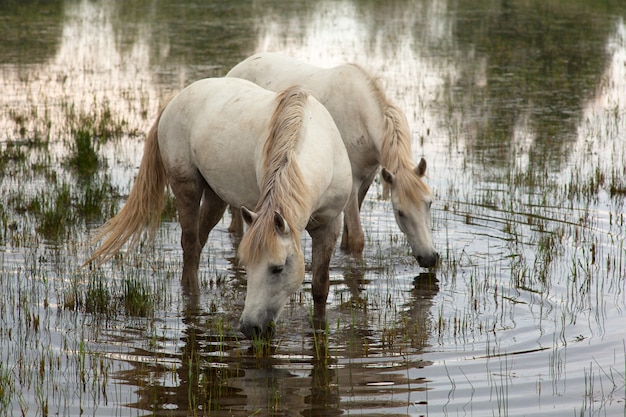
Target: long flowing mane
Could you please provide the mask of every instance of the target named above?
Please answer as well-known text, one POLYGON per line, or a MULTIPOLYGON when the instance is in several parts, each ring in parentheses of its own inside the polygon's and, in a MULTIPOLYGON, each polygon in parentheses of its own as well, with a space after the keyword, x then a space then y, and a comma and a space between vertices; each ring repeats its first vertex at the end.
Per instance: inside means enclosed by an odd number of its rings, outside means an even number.
MULTIPOLYGON (((414 164, 413 159, 409 126, 405 115, 399 108, 388 100, 382 88, 380 79, 373 76, 361 67, 355 64, 351 64, 362 72, 363 76, 368 80, 369 88, 383 111, 384 125, 384 131, 382 140, 380 144, 380 164, 394 174, 399 194, 399 198, 417 201, 419 192, 425 192, 430 193, 430 189, 424 181, 417 175, 413 171, 414 164)), ((385 182, 383 188, 383 197, 388 198, 390 192, 385 182)))
POLYGON ((307 187, 302 174, 295 160, 295 154, 301 134, 308 95, 300 86, 293 86, 277 94, 276 100, 277 104, 271 119, 268 138, 265 142, 263 151, 264 161, 260 197, 254 211, 258 214, 258 218, 243 237, 239 247, 239 258, 245 264, 256 262, 263 255, 261 248, 266 248, 272 254, 277 252, 277 241, 275 237, 274 213, 279 212, 284 218, 293 233, 294 243, 298 249, 300 245, 300 235, 295 223, 298 213, 303 213, 309 205, 307 199, 308 194, 307 187))

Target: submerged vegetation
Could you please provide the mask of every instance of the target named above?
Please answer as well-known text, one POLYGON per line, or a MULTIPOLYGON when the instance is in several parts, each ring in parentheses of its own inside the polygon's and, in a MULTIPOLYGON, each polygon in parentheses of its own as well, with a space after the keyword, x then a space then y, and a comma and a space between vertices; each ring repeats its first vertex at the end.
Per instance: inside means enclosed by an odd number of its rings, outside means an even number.
POLYGON ((103 162, 98 153, 100 146, 107 143, 108 141, 136 135, 135 131, 129 131, 128 122, 114 115, 106 100, 104 103, 93 103, 91 111, 78 113, 72 105, 66 111, 66 118, 70 133, 70 137, 66 145, 69 151, 64 163, 68 166, 81 178, 92 176, 103 162))
MULTIPOLYGON (((32 218, 37 234, 47 240, 54 241, 70 237, 69 230, 83 224, 87 221, 101 221, 117 209, 117 204, 113 201, 117 189, 111 183, 103 158, 99 153, 100 146, 114 139, 135 134, 123 130, 125 123, 112 120, 111 111, 106 105, 97 107, 94 103, 94 108, 101 108, 102 114, 94 112, 78 116, 73 111, 68 114, 65 122, 70 136, 64 142, 67 153, 56 154, 49 141, 8 141, 0 151, 0 162, 5 183, 27 178, 26 183, 8 189, 5 195, 4 217, 28 216, 32 218), (67 171, 58 170, 60 165, 66 167, 67 171)), ((7 224, 5 219, 2 240, 15 238, 19 243, 19 232, 26 233, 17 223, 7 224)), ((27 136, 31 133, 19 128, 21 135, 27 136)), ((15 123, 23 123, 23 119, 18 119, 15 123)), ((34 131, 40 129, 35 123, 34 131)))

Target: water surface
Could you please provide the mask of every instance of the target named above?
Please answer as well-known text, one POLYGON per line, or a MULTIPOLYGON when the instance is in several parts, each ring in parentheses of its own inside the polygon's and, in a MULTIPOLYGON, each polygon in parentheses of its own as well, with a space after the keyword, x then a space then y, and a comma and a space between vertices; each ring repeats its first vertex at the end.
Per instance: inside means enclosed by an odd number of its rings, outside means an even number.
MULTIPOLYGON (((626 9, 620 2, 568 1, 440 1, 432 0, 281 2, 269 1, 189 2, 60 0, 48 2, 7 2, 0 4, 1 165, 0 250, 0 414, 5 415, 449 415, 624 415, 626 398, 624 197, 626 193, 626 9), (261 353, 236 330, 245 294, 245 279, 235 260, 236 240, 227 233, 228 217, 212 231, 201 268, 201 295, 185 297, 178 281, 181 269, 180 228, 171 212, 164 220, 155 242, 93 271, 77 270, 89 254, 88 234, 120 208, 136 174, 145 134, 164 99, 198 78, 223 75, 236 63, 257 51, 277 51, 323 66, 355 61, 382 77, 388 97, 405 111, 411 127, 414 159, 427 158, 429 183, 435 193, 433 235, 443 262, 433 271, 421 270, 411 256, 377 180, 364 203, 362 216, 367 240, 363 262, 336 251, 332 263, 327 332, 315 336, 310 327, 310 275, 286 308, 270 350, 261 353), (94 141, 100 164, 86 174, 70 164, 77 138, 85 130, 94 141), (143 307, 129 302, 131 291, 143 292, 149 303, 143 307)), ((310 240, 305 241, 305 257, 310 264, 310 240)))

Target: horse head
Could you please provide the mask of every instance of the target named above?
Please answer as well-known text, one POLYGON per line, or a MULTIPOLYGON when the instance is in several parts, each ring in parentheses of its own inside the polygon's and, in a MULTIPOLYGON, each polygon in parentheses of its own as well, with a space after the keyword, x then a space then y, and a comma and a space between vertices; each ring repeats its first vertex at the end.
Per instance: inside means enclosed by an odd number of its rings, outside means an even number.
POLYGON ((437 264, 439 256, 434 247, 431 232, 432 225, 431 214, 432 195, 429 189, 422 179, 425 175, 426 169, 426 161, 422 158, 419 163, 414 169, 400 168, 395 174, 383 167, 381 173, 382 178, 389 187, 394 214, 397 223, 402 232, 406 235, 413 254, 420 266, 429 268, 437 264))
POLYGON ((304 256, 300 246, 300 237, 298 232, 293 230, 281 214, 276 211, 267 214, 261 215, 242 207, 242 217, 249 227, 248 232, 244 235, 239 250, 240 258, 246 267, 247 279, 247 289, 244 308, 240 321, 240 331, 249 339, 260 337, 270 338, 273 334, 274 325, 290 296, 301 286, 304 276, 304 256))

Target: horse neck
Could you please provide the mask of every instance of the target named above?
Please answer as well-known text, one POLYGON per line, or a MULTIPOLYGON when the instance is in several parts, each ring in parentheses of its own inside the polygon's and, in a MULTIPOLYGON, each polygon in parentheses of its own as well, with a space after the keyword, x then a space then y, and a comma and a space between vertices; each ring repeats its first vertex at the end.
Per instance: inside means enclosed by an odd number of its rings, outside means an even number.
POLYGON ((312 212, 311 202, 308 193, 292 189, 287 190, 281 189, 282 185, 278 185, 276 188, 262 195, 255 209, 260 218, 265 218, 272 219, 275 212, 280 213, 283 217, 292 231, 297 234, 298 240, 301 232, 305 227, 312 212))
POLYGON ((371 142, 378 152, 380 165, 394 173, 403 168, 413 169, 411 144, 408 123, 406 117, 402 111, 388 100, 380 84, 380 80, 374 77, 361 67, 354 64, 348 64, 355 68, 361 75, 353 78, 367 84, 367 89, 358 88, 354 90, 363 92, 358 99, 360 113, 371 142))
POLYGON ((278 241, 275 228, 274 217, 276 212, 280 213, 291 230, 291 239, 296 252, 301 252, 300 239, 310 213, 310 203, 307 194, 296 184, 292 188, 294 177, 298 182, 301 175, 297 170, 285 165, 272 172, 267 172, 263 180, 263 187, 255 211, 258 217, 244 236, 239 247, 239 255, 244 264, 256 263, 264 253, 275 254, 279 251, 278 241), (305 220, 301 219, 306 216, 305 220))

